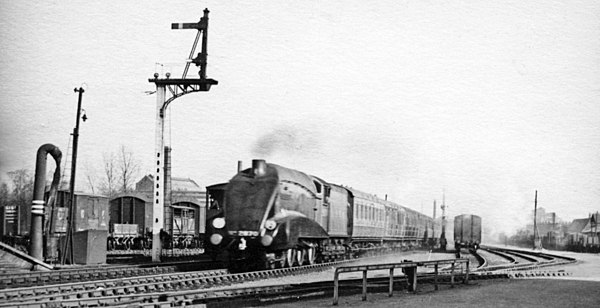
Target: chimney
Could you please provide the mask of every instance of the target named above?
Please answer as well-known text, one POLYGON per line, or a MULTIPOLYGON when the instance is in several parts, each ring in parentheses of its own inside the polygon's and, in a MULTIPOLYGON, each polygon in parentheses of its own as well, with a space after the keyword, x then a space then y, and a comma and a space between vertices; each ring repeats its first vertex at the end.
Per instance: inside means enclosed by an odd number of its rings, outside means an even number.
POLYGON ((265 175, 266 173, 266 161, 261 159, 256 159, 252 161, 252 174, 257 177, 260 177, 265 175))
POLYGON ((237 165, 237 171, 238 173, 242 171, 242 161, 240 160, 238 160, 237 165))

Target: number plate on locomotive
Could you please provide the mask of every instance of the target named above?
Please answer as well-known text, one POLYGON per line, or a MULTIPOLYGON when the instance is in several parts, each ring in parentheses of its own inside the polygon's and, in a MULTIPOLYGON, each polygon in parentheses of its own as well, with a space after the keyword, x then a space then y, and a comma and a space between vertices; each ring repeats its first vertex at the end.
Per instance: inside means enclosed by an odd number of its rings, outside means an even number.
POLYGON ((248 236, 258 236, 259 234, 259 232, 257 231, 245 231, 241 230, 243 231, 229 231, 229 235, 248 236))

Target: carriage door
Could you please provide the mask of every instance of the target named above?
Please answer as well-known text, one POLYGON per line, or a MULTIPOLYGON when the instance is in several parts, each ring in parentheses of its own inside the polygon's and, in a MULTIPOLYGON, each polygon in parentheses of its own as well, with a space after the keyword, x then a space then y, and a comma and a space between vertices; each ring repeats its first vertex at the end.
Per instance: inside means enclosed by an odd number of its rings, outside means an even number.
POLYGON ((324 229, 328 232, 329 231, 325 214, 328 210, 325 198, 324 197, 324 188, 322 184, 318 181, 313 179, 313 182, 315 186, 316 192, 316 198, 314 206, 313 211, 314 216, 311 218, 315 221, 324 229))

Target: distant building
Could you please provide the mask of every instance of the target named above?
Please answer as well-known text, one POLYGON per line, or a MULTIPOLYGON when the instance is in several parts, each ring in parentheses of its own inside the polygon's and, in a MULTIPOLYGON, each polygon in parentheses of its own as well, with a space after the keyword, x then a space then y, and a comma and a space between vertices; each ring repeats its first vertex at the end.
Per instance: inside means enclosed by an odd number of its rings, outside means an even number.
MULTIPOLYGON (((188 178, 171 177, 171 201, 173 204, 181 202, 191 202, 200 205, 205 205, 206 192, 193 180, 188 178)), ((147 175, 137 182, 135 192, 142 193, 152 193, 154 182, 153 175, 147 175)))
POLYGON ((596 246, 600 244, 600 231, 598 225, 599 214, 597 211, 595 214, 591 214, 587 221, 587 222, 581 232, 584 236, 585 240, 585 245, 590 246, 596 246))
POLYGON ((534 211, 531 212, 532 222, 533 220, 534 214, 536 217, 536 223, 554 224, 561 223, 562 221, 556 214, 555 212, 547 212, 545 208, 541 207, 537 208, 537 213, 534 211))
POLYGON ((600 229, 598 225, 598 220, 600 219, 598 211, 594 214, 590 214, 588 218, 575 219, 568 227, 566 231, 566 245, 569 250, 588 252, 600 252, 600 229))
POLYGON ((583 218, 581 219, 577 219, 573 220, 569 226, 566 232, 567 240, 567 245, 583 245, 585 238, 582 232, 584 228, 588 223, 589 219, 587 218, 583 218))
MULTIPOLYGON (((165 198, 165 229, 169 230, 173 228, 177 228, 178 218, 172 218, 173 214, 177 217, 188 215, 188 208, 193 207, 198 207, 198 212, 194 218, 196 226, 199 226, 199 232, 204 233, 206 214, 206 191, 201 188, 194 180, 187 178, 171 177, 170 190, 171 193, 166 193, 165 198)), ((139 198, 149 203, 150 208, 152 205, 152 198, 154 183, 154 179, 153 175, 147 175, 137 182, 135 191, 128 195, 135 195, 139 198)), ((149 207, 147 213, 151 213, 149 207)), ((168 183, 165 187, 169 187, 168 183)))

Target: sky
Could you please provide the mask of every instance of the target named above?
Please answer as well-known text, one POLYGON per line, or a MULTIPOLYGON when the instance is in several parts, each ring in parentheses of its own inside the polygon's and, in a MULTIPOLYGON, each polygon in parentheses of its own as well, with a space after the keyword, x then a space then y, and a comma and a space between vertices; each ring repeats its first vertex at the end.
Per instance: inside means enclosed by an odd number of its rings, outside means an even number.
MULTIPOLYGON (((312 174, 332 183, 347 185, 432 215, 432 202, 445 200, 449 217, 467 213, 483 216, 483 223, 495 231, 509 232, 529 222, 537 189, 539 206, 567 221, 600 210, 600 3, 585 0, 553 1, 238 1, 234 4, 227 1, 45 1, 25 3, 1 0, 0 21, 0 97, 3 109, 0 115, 0 180, 8 182, 7 172, 20 168, 34 170, 36 151, 42 144, 52 143, 66 153, 75 122, 78 95, 72 89, 84 86, 83 104, 88 120, 80 123, 77 190, 89 190, 83 177, 101 173, 103 153, 117 152, 122 144, 139 159, 143 175, 152 173, 156 118, 156 96, 146 93, 156 89, 148 80, 155 73, 180 76, 197 31, 170 29, 173 22, 197 22, 207 7, 209 11, 207 76, 220 82, 208 92, 192 93, 176 99, 167 110, 167 139, 172 148, 173 176, 192 178, 202 187, 228 181, 236 172, 238 159, 247 167, 257 158, 312 174)), ((190 76, 199 71, 192 65, 190 76)))

